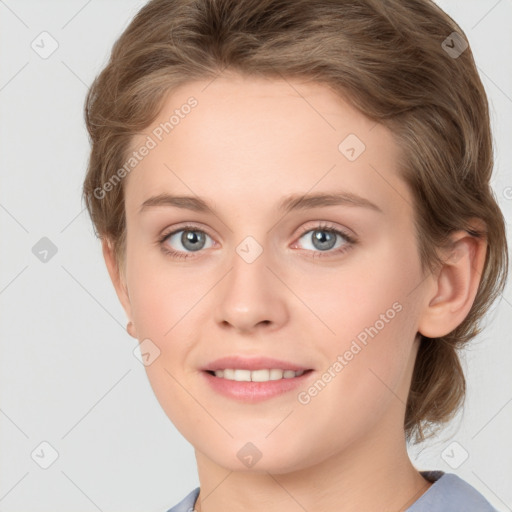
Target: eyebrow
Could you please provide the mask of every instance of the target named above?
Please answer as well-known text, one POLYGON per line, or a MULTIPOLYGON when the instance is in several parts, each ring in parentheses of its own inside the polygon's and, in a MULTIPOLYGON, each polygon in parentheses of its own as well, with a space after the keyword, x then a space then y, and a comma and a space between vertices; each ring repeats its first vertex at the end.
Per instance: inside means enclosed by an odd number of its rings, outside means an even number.
MULTIPOLYGON (((348 192, 340 192, 336 193, 293 194, 286 197, 278 204, 278 211, 286 213, 297 210, 303 210, 321 207, 336 206, 353 206, 366 208, 378 212, 383 213, 381 208, 369 200, 356 194, 348 192)), ((152 207, 159 207, 164 206, 175 207, 203 213, 209 213, 215 215, 214 208, 208 204, 208 202, 199 197, 170 195, 172 194, 164 193, 151 197, 144 201, 139 210, 139 214, 152 207)))

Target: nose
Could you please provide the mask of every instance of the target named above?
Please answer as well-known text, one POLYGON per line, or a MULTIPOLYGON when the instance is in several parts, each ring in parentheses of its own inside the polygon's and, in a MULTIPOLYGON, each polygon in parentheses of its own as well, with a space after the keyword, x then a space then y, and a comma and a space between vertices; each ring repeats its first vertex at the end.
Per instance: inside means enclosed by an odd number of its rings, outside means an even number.
POLYGON ((224 329, 231 328, 239 332, 249 332, 262 329, 269 331, 277 330, 288 321, 289 313, 286 302, 286 288, 280 280, 276 277, 279 273, 277 268, 269 269, 268 260, 264 251, 255 261, 248 262, 237 253, 233 255, 231 270, 219 284, 220 288, 215 311, 215 321, 224 329))

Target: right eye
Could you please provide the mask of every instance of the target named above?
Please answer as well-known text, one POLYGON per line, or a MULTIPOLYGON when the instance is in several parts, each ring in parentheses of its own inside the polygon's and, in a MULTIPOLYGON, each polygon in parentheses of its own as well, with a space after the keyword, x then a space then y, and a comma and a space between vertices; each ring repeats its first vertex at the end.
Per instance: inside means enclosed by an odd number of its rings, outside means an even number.
POLYGON ((211 237, 203 231, 193 226, 184 226, 186 227, 163 234, 159 241, 163 250, 172 257, 181 258, 188 258, 190 253, 197 252, 203 249, 209 248, 213 246, 212 242, 208 243, 209 238, 211 242, 211 237))

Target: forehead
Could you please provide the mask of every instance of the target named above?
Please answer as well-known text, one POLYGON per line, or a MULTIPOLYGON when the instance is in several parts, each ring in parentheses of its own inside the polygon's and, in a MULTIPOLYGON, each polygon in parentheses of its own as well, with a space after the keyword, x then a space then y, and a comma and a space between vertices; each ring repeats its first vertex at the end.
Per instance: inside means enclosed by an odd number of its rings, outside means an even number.
POLYGON ((399 151, 390 131, 366 117, 323 84, 288 79, 279 80, 232 75, 219 77, 213 80, 188 83, 169 93, 162 109, 153 123, 132 139, 132 149, 136 150, 151 141, 151 148, 130 174, 126 185, 127 205, 134 207, 150 195, 172 190, 181 193, 207 195, 220 189, 235 200, 245 190, 248 201, 261 206, 259 196, 279 196, 301 191, 305 193, 315 187, 325 189, 342 187, 352 192, 369 196, 383 194, 388 202, 408 193, 396 173, 399 151), (240 183, 245 185, 241 192, 240 183))

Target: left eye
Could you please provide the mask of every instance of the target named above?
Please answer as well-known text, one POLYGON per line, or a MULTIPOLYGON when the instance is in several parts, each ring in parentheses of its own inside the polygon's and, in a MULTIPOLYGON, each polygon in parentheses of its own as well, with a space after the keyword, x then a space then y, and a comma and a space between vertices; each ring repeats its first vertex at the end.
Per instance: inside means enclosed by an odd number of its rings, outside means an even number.
POLYGON ((306 243, 304 248, 308 250, 317 250, 323 252, 349 245, 350 241, 348 237, 343 233, 337 230, 330 228, 317 228, 308 231, 301 236, 299 240, 305 239, 308 244, 309 242, 309 248, 306 243))

